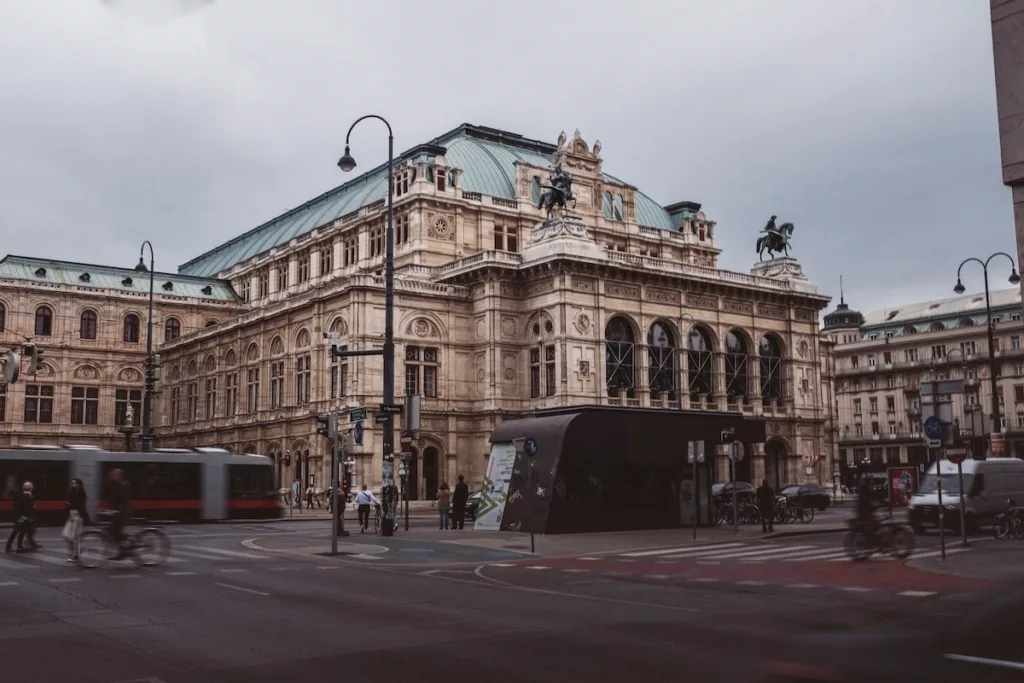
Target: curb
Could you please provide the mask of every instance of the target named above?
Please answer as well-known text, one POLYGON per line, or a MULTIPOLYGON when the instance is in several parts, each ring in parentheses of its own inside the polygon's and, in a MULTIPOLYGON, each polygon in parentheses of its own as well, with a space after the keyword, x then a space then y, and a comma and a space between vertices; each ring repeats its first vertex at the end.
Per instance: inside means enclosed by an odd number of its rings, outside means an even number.
POLYGON ((767 534, 764 538, 770 539, 779 538, 803 536, 821 534, 840 533, 846 531, 847 526, 836 528, 800 528, 792 530, 778 531, 767 534))

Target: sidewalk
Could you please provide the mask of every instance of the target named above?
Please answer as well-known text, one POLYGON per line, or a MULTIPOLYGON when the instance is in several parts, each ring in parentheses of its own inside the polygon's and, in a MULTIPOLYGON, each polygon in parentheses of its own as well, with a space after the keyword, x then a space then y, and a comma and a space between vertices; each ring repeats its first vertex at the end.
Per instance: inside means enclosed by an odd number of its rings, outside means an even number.
POLYGON ((968 539, 969 549, 964 549, 959 537, 946 537, 946 561, 937 555, 919 559, 910 558, 906 563, 910 567, 932 573, 1011 583, 1024 583, 1024 542, 1015 539, 997 540, 990 537, 973 537, 968 539))

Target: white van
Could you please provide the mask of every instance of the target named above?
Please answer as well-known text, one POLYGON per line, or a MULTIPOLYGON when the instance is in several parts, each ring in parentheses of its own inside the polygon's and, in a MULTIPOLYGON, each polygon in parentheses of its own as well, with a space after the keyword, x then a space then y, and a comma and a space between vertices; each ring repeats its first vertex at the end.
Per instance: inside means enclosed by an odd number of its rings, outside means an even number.
MULTIPOLYGON (((964 502, 968 530, 989 523, 994 515, 1006 510, 1008 498, 1018 505, 1024 505, 1024 461, 1016 458, 997 458, 985 460, 966 460, 962 465, 965 497, 964 502)), ((932 465, 910 501, 908 508, 908 520, 916 533, 922 533, 927 526, 938 527, 938 514, 939 510, 936 471, 936 465, 932 465)), ((957 465, 943 459, 939 464, 941 470, 942 496, 946 528, 960 529, 960 490, 957 465)))

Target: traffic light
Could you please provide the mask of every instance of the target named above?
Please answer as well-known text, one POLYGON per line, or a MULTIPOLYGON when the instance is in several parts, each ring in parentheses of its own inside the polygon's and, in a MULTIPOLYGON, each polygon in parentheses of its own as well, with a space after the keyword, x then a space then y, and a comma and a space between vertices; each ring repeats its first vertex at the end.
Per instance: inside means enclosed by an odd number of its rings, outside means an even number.
POLYGON ((318 425, 316 433, 328 439, 333 439, 334 432, 336 431, 335 417, 334 413, 323 413, 315 416, 315 419, 318 425))
POLYGON ((291 464, 291 457, 290 452, 287 452, 284 457, 284 462, 286 466, 290 466, 291 464))
POLYGON ((44 350, 34 344, 27 344, 24 351, 29 358, 29 370, 30 374, 35 374, 43 369, 44 361, 44 350))
POLYGON ((735 429, 728 429, 721 432, 721 444, 730 444, 736 441, 735 429))
POLYGON ((154 354, 152 358, 151 364, 149 369, 152 386, 151 391, 155 393, 160 390, 160 374, 161 369, 160 360, 160 354, 154 354))

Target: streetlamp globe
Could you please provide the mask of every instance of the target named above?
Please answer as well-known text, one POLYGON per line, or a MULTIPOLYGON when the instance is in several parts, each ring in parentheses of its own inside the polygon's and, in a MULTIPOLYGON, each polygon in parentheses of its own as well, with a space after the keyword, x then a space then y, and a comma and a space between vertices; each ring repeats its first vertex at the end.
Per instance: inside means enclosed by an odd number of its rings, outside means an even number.
POLYGON ((355 169, 357 165, 356 161, 351 155, 349 146, 346 145, 344 154, 340 159, 337 164, 342 171, 349 172, 355 169))
POLYGON ((966 290, 961 281, 959 277, 953 291, 959 295, 963 294, 966 290))
POLYGON ((138 264, 134 267, 135 272, 143 273, 148 272, 148 269, 144 262, 143 258, 140 254, 140 260, 138 264))
POLYGON ((1009 280, 1010 284, 1015 285, 1019 284, 1021 279, 1018 274, 1015 268, 1013 268, 1009 280))

